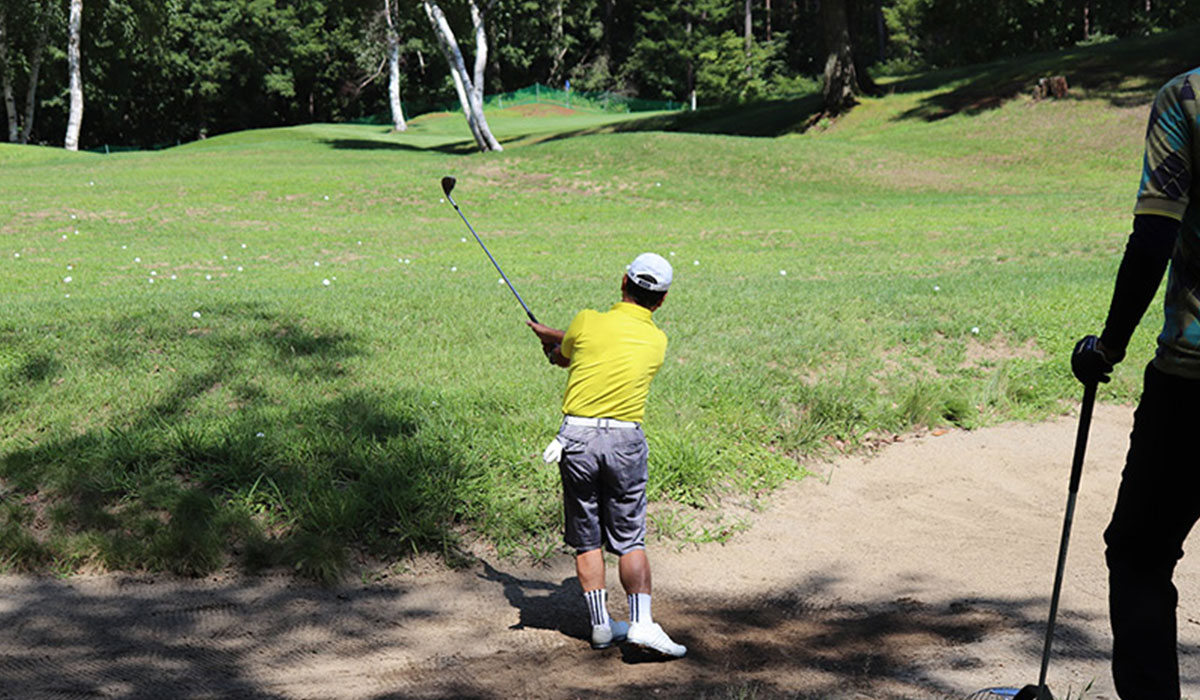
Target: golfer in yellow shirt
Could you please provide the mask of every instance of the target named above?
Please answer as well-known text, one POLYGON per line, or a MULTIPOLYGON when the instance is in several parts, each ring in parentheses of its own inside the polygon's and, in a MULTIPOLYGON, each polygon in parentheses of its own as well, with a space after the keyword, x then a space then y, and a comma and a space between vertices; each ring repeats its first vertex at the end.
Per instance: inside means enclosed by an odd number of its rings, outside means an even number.
POLYGON ((546 461, 558 461, 564 490, 565 541, 576 549, 576 571, 588 605, 592 628, 592 647, 602 649, 624 640, 668 657, 683 657, 687 648, 672 641, 651 616, 651 570, 644 550, 648 450, 641 423, 651 380, 663 362, 668 339, 650 317, 663 302, 674 274, 667 260, 653 253, 642 253, 628 266, 621 284, 622 300, 603 313, 587 309, 577 314, 565 332, 529 321, 550 361, 569 370, 562 408, 564 419, 558 435, 545 452, 546 461), (602 545, 618 557, 619 576, 629 604, 630 623, 611 620, 608 613, 602 545))

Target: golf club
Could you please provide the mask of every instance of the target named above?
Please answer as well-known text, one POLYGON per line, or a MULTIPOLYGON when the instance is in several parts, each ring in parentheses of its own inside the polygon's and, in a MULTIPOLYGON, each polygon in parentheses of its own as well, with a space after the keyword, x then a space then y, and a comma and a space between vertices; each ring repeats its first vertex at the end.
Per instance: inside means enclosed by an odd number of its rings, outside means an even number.
POLYGON ((1026 686, 1017 697, 1021 700, 1053 700, 1046 683, 1046 679, 1058 606, 1060 598, 1069 539, 1073 518, 1097 387, 1096 383, 1085 385, 1084 397, 1082 401, 1071 472, 1068 499, 1065 513, 1053 590, 1039 678, 1037 686, 1026 686))
POLYGON ((1013 688, 995 688, 982 691, 971 696, 977 699, 1011 697, 1015 700, 1055 700, 1046 683, 1057 612, 1060 598, 1070 534, 1083 465, 1085 452, 1097 389, 1097 383, 1085 385, 1075 443, 1067 503, 1061 537, 1056 572, 1042 657, 1038 685, 1027 685, 1018 691, 1013 688))
POLYGON ((447 199, 451 203, 488 257, 523 308, 529 319, 535 323, 539 323, 528 307, 473 228, 451 195, 457 180, 451 176, 444 176, 441 181, 442 188, 447 199))

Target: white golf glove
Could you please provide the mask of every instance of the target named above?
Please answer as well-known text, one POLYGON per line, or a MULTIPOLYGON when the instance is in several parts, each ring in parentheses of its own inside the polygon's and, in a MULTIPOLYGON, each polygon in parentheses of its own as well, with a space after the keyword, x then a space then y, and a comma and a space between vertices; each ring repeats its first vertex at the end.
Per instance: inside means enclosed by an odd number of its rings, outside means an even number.
POLYGON ((564 446, 557 438, 554 438, 547 446, 544 450, 542 456, 544 461, 548 464, 560 461, 564 446))

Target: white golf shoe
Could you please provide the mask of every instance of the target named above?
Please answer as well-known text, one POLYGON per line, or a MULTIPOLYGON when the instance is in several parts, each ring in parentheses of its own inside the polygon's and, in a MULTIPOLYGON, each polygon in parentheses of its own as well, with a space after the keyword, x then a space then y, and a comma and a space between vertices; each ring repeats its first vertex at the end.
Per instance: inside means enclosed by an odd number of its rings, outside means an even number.
POLYGON ((675 643, 662 629, 657 623, 634 623, 629 625, 627 635, 627 642, 666 656, 677 658, 684 656, 687 650, 685 646, 675 643))
POLYGON ((620 643, 626 640, 629 627, 629 623, 620 621, 611 620, 609 624, 601 625, 594 625, 592 629, 591 643, 592 649, 604 649, 609 647, 616 643, 620 643))

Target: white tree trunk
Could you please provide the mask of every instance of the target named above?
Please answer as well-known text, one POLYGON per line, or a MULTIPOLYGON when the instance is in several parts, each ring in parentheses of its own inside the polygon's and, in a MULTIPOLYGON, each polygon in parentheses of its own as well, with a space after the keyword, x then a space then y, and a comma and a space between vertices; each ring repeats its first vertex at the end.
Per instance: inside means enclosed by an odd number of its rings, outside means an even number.
POLYGON ((399 35, 396 30, 390 6, 390 0, 385 0, 385 10, 387 18, 387 44, 389 71, 389 100, 394 131, 405 131, 407 127, 403 114, 400 95, 400 71, 399 67, 400 47, 399 35))
MULTIPOLYGON (((503 151, 501 146, 491 133, 483 113, 482 104, 482 84, 477 89, 466 69, 465 61, 455 37, 443 13, 435 0, 422 0, 425 11, 431 22, 440 47, 449 64, 457 93, 469 126, 480 149, 484 151, 503 151)), ((479 20, 475 39, 479 45, 483 22, 479 20)), ((482 69, 477 59, 476 71, 479 78, 478 82, 482 82, 482 69)), ((472 1, 472 18, 476 17, 478 10, 472 1)), ((486 53, 486 37, 482 42, 483 49, 486 53)))
POLYGON ((80 52, 80 41, 83 0, 71 0, 69 20, 68 65, 70 76, 69 86, 70 96, 70 106, 67 130, 65 140, 65 149, 72 151, 78 151, 79 135, 82 121, 83 103, 80 52))
POLYGON ((479 105, 482 114, 482 109, 484 90, 484 78, 488 49, 483 16, 474 0, 469 0, 469 5, 476 47, 472 85, 474 101, 479 105))
MULTIPOLYGON (((453 34, 440 8, 429 0, 423 0, 423 4, 430 19, 433 24, 439 45, 448 61, 451 74, 459 100, 473 135, 479 141, 474 112, 470 105, 471 101, 467 87, 463 84, 466 73, 465 64, 453 34)), ((484 143, 479 145, 484 149, 484 143)))
POLYGON ((20 136, 20 144, 27 144, 32 135, 36 106, 36 94, 40 71, 49 37, 49 31, 48 18, 42 16, 38 37, 33 54, 30 61, 30 67, 26 97, 24 120, 20 136))
POLYGON ((8 47, 7 18, 5 10, 0 6, 0 90, 3 94, 3 99, 6 111, 8 128, 7 133, 9 142, 18 142, 18 117, 13 93, 12 76, 8 59, 8 47))
POLYGON ((565 39, 564 29, 563 0, 556 0, 554 10, 554 20, 552 26, 552 37, 551 41, 552 51, 552 60, 549 73, 551 85, 558 85, 563 72, 563 60, 568 49, 565 39))

